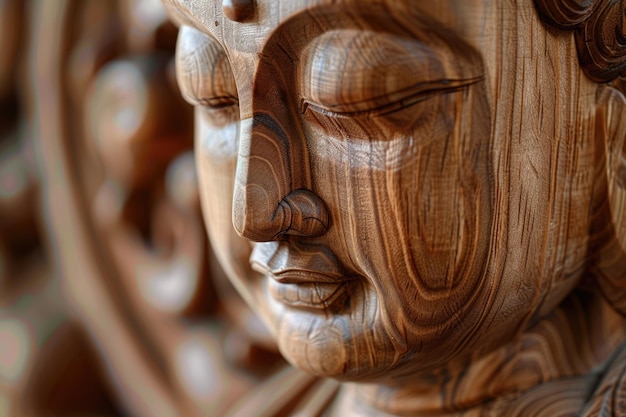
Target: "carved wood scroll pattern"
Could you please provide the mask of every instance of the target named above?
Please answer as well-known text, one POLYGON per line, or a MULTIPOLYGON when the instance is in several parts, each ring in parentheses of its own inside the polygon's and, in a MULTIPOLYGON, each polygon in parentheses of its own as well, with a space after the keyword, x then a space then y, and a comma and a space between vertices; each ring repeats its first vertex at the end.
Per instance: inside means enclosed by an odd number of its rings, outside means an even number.
POLYGON ((577 46, 580 62, 588 76, 595 81, 602 82, 610 81, 619 76, 626 77, 626 19, 624 15, 626 4, 623 0, 534 0, 540 13, 546 22, 560 29, 575 29, 577 46))

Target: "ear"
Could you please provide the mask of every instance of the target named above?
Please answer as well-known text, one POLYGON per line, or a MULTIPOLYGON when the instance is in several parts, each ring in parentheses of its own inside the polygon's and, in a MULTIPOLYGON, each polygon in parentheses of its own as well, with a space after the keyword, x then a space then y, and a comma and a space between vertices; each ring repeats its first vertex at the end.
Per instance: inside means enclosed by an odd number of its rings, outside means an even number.
POLYGON ((593 199, 589 254, 590 258, 590 272, 597 278, 601 291, 614 308, 626 316, 626 99, 622 93, 610 86, 601 86, 598 91, 595 123, 596 147, 596 176, 593 199))

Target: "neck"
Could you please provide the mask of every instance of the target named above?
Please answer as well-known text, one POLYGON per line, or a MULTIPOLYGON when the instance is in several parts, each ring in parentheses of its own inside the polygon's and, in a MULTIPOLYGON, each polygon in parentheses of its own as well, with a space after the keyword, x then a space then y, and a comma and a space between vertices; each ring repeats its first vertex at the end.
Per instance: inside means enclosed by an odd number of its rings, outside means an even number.
POLYGON ((378 384, 346 384, 334 408, 334 415, 349 416, 425 415, 434 416, 459 415, 459 412, 481 409, 498 410, 497 415, 514 416, 513 410, 518 409, 527 416, 528 407, 544 407, 558 401, 561 407, 571 408, 573 416, 581 410, 586 399, 591 395, 603 366, 626 338, 623 327, 624 319, 598 296, 590 293, 576 291, 560 307, 530 327, 517 338, 506 345, 458 368, 443 368, 401 386, 394 386, 378 384))

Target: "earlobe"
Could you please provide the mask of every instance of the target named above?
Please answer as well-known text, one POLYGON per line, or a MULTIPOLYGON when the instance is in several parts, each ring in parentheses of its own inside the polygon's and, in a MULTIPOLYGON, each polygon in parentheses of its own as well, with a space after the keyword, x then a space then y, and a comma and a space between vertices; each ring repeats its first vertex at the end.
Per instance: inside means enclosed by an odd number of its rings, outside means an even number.
POLYGON ((597 279, 602 293, 617 310, 626 315, 626 99, 622 93, 612 87, 600 87, 598 95, 595 123, 596 149, 596 178, 594 188, 590 237, 590 270, 597 279))

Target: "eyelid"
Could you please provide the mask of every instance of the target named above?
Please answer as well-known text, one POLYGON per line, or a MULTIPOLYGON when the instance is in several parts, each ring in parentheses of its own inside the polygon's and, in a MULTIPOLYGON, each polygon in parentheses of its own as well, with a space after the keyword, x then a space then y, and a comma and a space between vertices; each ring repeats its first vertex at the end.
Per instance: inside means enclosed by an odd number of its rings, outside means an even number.
POLYGON ((236 86, 230 63, 224 50, 215 40, 203 33, 188 26, 183 26, 179 33, 176 55, 176 70, 179 87, 182 95, 190 104, 203 106, 212 109, 223 108, 238 103, 236 86))
POLYGON ((391 31, 367 30, 350 28, 326 31, 309 42, 299 58, 297 81, 300 91, 302 111, 306 106, 321 113, 343 116, 362 114, 379 115, 403 108, 434 95, 454 91, 479 81, 483 78, 482 68, 471 48, 464 50, 455 50, 443 39, 423 33, 417 33, 413 36, 391 31))
POLYGON ((474 78, 452 80, 446 79, 432 81, 419 83, 415 85, 381 97, 377 97, 359 102, 342 104, 333 106, 326 106, 312 101, 305 98, 301 98, 300 105, 300 109, 303 114, 308 108, 315 112, 331 116, 345 117, 356 116, 364 114, 377 115, 383 115, 412 105, 436 95, 450 93, 465 89, 471 85, 482 81, 484 77, 472 77, 474 78))
POLYGON ((228 107, 240 104, 237 98, 232 96, 218 96, 220 97, 196 98, 191 99, 197 104, 201 106, 213 109, 220 109, 228 107))

